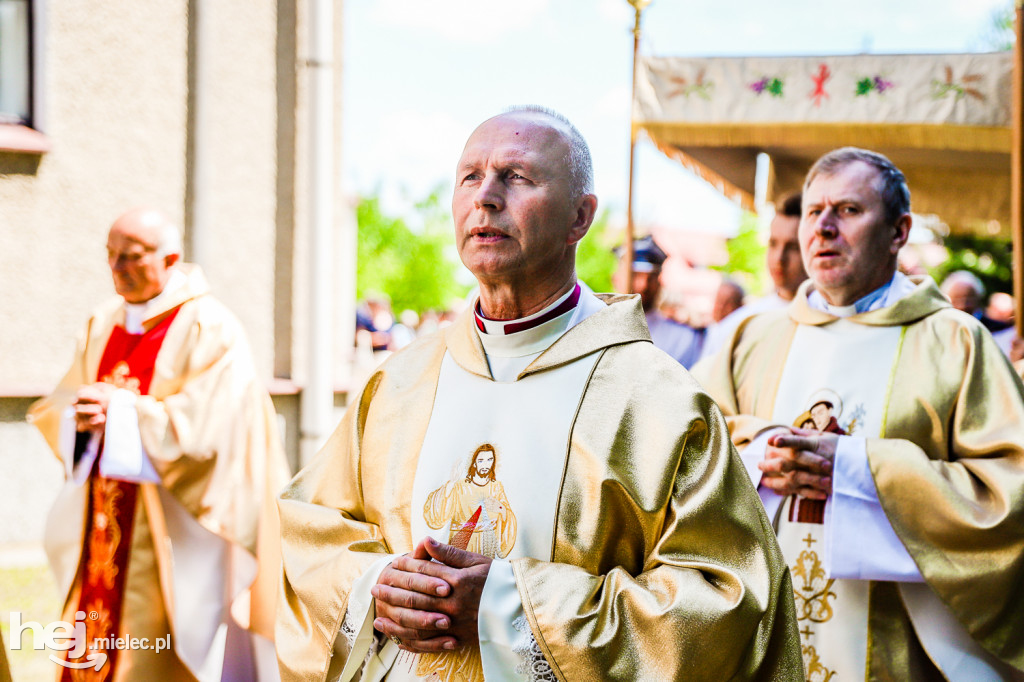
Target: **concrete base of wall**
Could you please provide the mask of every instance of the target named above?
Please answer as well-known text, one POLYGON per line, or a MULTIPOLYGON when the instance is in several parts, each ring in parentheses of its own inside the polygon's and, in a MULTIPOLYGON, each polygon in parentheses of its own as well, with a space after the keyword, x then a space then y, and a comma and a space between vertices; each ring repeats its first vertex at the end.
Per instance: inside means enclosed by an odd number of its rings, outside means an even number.
POLYGON ((64 480, 62 464, 57 460, 36 428, 25 422, 25 416, 33 398, 0 398, 0 472, 4 472, 0 480, 0 544, 41 544, 47 514, 64 480))

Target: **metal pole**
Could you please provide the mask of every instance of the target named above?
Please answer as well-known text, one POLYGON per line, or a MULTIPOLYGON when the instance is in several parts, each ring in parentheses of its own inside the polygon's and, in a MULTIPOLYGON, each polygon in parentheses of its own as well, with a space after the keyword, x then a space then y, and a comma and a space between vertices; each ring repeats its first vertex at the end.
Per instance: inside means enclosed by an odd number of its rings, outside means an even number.
POLYGON ((210 251, 209 214, 210 159, 208 140, 209 126, 207 120, 208 89, 211 53, 211 37, 208 0, 190 0, 188 4, 189 22, 188 53, 188 86, 186 194, 185 218, 187 259, 205 268, 209 276, 212 262, 210 251))
POLYGON ((307 464, 326 439, 331 426, 334 396, 334 375, 332 357, 332 309, 333 273, 331 269, 333 205, 332 181, 333 173, 333 89, 332 83, 333 57, 333 0, 310 0, 310 56, 306 63, 310 79, 310 127, 309 144, 310 166, 310 224, 307 259, 308 290, 309 295, 306 380, 300 399, 300 464, 307 464))
POLYGON ((1013 243, 1012 278, 1015 307, 1015 323, 1017 336, 1024 336, 1024 216, 1022 204, 1024 197, 1024 51, 1024 0, 1015 0, 1015 40, 1013 50, 1012 117, 1011 179, 1011 228, 1013 243))
POLYGON ((635 164, 636 135, 633 125, 633 108, 636 96, 637 66, 641 28, 641 18, 643 10, 651 0, 628 0, 635 11, 635 20, 633 32, 634 40, 633 49, 631 99, 630 104, 630 143, 626 233, 624 255, 627 265, 626 293, 633 293, 633 261, 634 255, 633 244, 635 232, 633 214, 633 203, 635 164))

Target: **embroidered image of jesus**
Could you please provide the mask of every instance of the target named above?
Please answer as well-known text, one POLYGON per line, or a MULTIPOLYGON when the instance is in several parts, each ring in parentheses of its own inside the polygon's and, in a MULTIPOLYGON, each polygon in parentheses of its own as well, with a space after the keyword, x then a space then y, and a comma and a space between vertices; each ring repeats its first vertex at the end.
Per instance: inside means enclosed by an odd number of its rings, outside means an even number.
MULTIPOLYGON (((517 522, 502 485, 496 478, 497 452, 492 444, 482 444, 471 455, 465 477, 457 476, 429 494, 423 509, 425 521, 430 528, 437 529, 448 528, 448 544, 493 558, 505 558, 516 542, 517 522)), ((484 682, 481 658, 479 648, 474 646, 454 651, 419 655, 415 667, 415 674, 422 679, 436 680, 440 682, 484 682)))
POLYGON ((493 558, 505 558, 516 543, 517 522, 502 485, 496 478, 497 450, 492 444, 483 444, 476 449, 470 459, 465 477, 461 479, 452 479, 428 495, 423 512, 426 524, 433 529, 449 528, 448 544, 493 558))

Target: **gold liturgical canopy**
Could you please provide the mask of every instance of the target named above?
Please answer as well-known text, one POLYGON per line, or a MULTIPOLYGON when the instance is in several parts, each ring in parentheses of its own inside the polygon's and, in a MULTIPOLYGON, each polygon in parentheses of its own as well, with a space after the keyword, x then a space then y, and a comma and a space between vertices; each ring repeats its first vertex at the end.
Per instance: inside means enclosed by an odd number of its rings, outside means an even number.
POLYGON ((639 59, 633 114, 634 133, 644 130, 661 150, 735 200, 752 209, 757 154, 766 152, 772 160, 769 199, 799 190, 808 167, 824 152, 849 144, 885 153, 907 176, 915 213, 936 215, 953 230, 1010 237, 1011 99, 1012 53, 804 57, 679 58, 649 57, 639 59))

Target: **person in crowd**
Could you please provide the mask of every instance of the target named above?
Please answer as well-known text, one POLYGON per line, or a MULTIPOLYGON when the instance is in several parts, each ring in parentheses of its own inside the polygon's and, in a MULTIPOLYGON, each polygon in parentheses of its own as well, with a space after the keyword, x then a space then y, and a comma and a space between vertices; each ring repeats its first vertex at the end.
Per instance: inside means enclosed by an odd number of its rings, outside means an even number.
POLYGON ((369 340, 373 351, 386 351, 392 348, 392 329, 395 323, 389 298, 382 294, 372 293, 367 296, 362 304, 357 307, 356 314, 356 324, 357 346, 360 336, 365 336, 362 332, 369 334, 369 340))
POLYGON ((782 308, 792 301, 801 283, 808 278, 800 254, 800 249, 797 236, 801 213, 801 193, 788 195, 781 203, 780 208, 770 223, 766 259, 767 268, 774 287, 773 292, 767 296, 747 303, 710 327, 707 333, 701 354, 701 359, 714 355, 741 322, 752 315, 782 308))
POLYGON ((981 280, 972 272, 965 270, 956 270, 946 276, 941 285, 941 291, 950 301, 953 307, 975 317, 991 332, 995 333, 1012 326, 1012 322, 990 318, 985 312, 986 290, 981 280))
POLYGON ((619 259, 618 267, 613 276, 613 285, 619 293, 630 291, 639 293, 653 344, 670 355, 685 368, 689 369, 699 358, 704 338, 704 329, 691 326, 665 316, 658 308, 659 298, 662 290, 660 278, 663 264, 667 256, 650 235, 633 242, 632 287, 628 287, 628 264, 625 259, 625 249, 616 249, 619 259))
POLYGON ((736 282, 729 278, 723 278, 716 292, 712 310, 712 319, 714 323, 719 323, 735 311, 742 307, 745 293, 742 287, 736 282))

